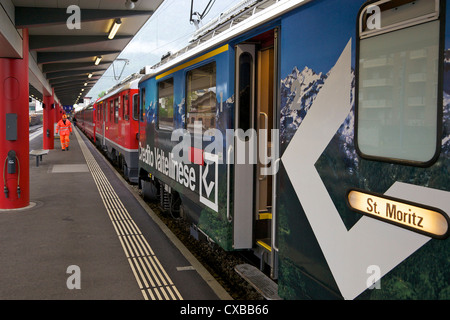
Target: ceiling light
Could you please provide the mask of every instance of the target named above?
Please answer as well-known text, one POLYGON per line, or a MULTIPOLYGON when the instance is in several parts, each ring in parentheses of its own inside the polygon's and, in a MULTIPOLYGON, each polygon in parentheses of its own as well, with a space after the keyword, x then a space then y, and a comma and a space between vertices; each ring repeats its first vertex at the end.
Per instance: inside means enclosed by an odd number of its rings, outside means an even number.
POLYGON ((95 60, 95 63, 93 64, 98 65, 102 59, 102 56, 97 56, 95 60))
POLYGON ((126 0, 125 5, 126 9, 134 9, 135 5, 135 2, 136 4, 137 0, 126 0))
POLYGON ((120 27, 122 22, 120 18, 117 18, 114 23, 112 27, 108 36, 108 39, 113 39, 115 36, 117 32, 120 27))
POLYGON ((87 82, 83 84, 85 85, 83 86, 87 86, 87 82))
POLYGON ((91 78, 93 75, 91 72, 88 76, 88 78, 91 78))

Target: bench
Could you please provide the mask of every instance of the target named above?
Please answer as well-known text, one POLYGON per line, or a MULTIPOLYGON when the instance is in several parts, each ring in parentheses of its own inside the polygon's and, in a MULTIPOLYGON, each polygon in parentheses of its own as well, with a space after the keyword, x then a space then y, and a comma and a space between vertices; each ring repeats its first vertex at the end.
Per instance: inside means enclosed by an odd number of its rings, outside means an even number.
POLYGON ((47 155, 49 152, 49 150, 39 149, 37 150, 31 150, 29 154, 36 157, 36 165, 38 168, 39 164, 39 161, 42 161, 42 157, 43 155, 47 155))

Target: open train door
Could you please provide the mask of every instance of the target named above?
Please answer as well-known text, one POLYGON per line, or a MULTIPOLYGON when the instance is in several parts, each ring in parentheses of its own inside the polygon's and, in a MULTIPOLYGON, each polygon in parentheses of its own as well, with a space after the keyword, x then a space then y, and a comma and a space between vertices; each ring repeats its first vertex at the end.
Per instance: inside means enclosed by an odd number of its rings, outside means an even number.
POLYGON ((255 199, 255 186, 254 182, 255 172, 255 168, 254 161, 248 156, 255 155, 252 143, 257 137, 251 136, 254 125, 255 103, 255 71, 256 49, 254 44, 244 44, 236 46, 236 64, 235 124, 236 131, 234 145, 234 202, 233 249, 249 249, 253 247, 253 218, 255 199))
POLYGON ((276 230, 275 217, 276 181, 273 169, 278 165, 278 135, 273 135, 278 127, 277 109, 278 103, 277 83, 278 73, 278 58, 277 29, 273 29, 251 39, 247 43, 243 43, 236 46, 236 54, 235 125, 236 129, 234 147, 234 249, 247 249, 252 248, 259 253, 262 262, 269 264, 272 269, 272 277, 276 279, 277 269, 277 251, 275 241, 276 230))

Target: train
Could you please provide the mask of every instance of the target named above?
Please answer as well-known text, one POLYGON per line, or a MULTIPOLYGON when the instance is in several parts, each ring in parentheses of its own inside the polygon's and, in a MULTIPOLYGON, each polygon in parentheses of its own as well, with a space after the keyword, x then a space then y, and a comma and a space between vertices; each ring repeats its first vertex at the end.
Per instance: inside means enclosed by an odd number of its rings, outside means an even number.
POLYGON ((37 125, 42 124, 43 120, 43 116, 42 114, 34 113, 30 113, 29 118, 29 126, 33 126, 37 125))
MULTIPOLYGON (((205 237, 227 251, 251 252, 260 259, 260 270, 269 269, 268 275, 277 285, 278 297, 288 300, 311 299, 450 299, 450 244, 449 240, 450 186, 450 29, 448 0, 356 0, 348 1, 326 0, 251 1, 247 0, 197 31, 189 47, 165 58, 138 79, 134 94, 130 130, 106 130, 135 143, 115 154, 133 150, 137 166, 125 159, 145 197, 160 203, 161 208, 192 223, 192 234, 205 237)), ((111 103, 121 89, 94 104, 93 111, 102 121, 117 114, 120 123, 121 107, 111 103)), ((95 126, 97 141, 120 143, 105 134, 105 127, 97 122, 95 126)))
POLYGON ((138 162, 138 101, 139 97, 138 90, 138 83, 142 74, 136 73, 129 76, 110 89, 108 93, 83 108, 75 114, 76 124, 85 134, 91 140, 106 153, 107 157, 122 171, 125 178, 133 183, 137 182, 138 162))

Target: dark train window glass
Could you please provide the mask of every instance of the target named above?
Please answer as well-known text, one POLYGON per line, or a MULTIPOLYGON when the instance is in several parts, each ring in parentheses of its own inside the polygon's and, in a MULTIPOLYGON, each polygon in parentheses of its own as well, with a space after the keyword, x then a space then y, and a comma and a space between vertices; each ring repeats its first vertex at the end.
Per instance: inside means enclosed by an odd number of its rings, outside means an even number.
POLYGON ((141 91, 141 97, 139 107, 139 118, 142 123, 144 120, 145 114, 145 88, 142 88, 141 91))
POLYGON ((105 109, 104 104, 103 102, 100 102, 99 109, 100 110, 100 114, 99 119, 102 121, 104 121, 104 116, 105 112, 104 107, 105 109))
POLYGON ((174 107, 174 83, 173 78, 158 82, 158 128, 165 130, 172 130, 174 127, 174 121, 173 117, 174 107))
POLYGON ((186 87, 187 85, 186 96, 186 101, 187 117, 186 126, 189 131, 193 132, 195 122, 202 121, 202 130, 204 131, 211 128, 215 128, 216 106, 216 63, 214 62, 208 64, 187 72, 186 87))
POLYGON ((357 118, 356 125, 358 150, 362 156, 393 162, 408 162, 419 165, 428 163, 434 159, 438 150, 439 120, 439 109, 442 105, 439 101, 438 88, 439 84, 440 42, 439 1, 426 0, 416 1, 395 0, 374 2, 363 10, 360 19, 359 60, 357 64, 357 118))
POLYGON ((114 105, 113 100, 110 100, 109 103, 109 122, 113 123, 114 113, 114 105))
POLYGON ((251 102, 252 68, 252 63, 253 63, 251 54, 247 53, 244 53, 239 56, 239 104, 238 108, 239 112, 238 117, 238 128, 244 130, 244 132, 251 128, 251 121, 252 117, 250 113, 251 111, 251 102))
POLYGON ((123 104, 122 102, 123 108, 122 107, 123 112, 123 119, 125 120, 129 120, 129 99, 128 95, 124 95, 123 98, 123 104))
POLYGON ((118 123, 119 113, 119 98, 116 98, 114 101, 114 123, 118 123))
POLYGON ((137 121, 138 120, 139 108, 139 94, 134 94, 133 96, 133 100, 132 115, 133 119, 137 121))

